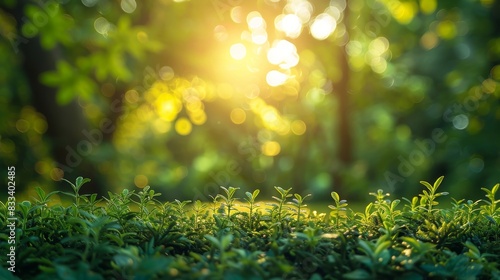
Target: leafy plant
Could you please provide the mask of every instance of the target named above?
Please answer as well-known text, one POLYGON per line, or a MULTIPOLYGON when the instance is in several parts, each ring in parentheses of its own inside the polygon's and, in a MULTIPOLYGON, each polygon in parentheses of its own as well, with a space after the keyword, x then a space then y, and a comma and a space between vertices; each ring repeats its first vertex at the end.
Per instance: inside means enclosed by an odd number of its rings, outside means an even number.
POLYGON ((226 208, 227 210, 227 216, 231 221, 231 210, 235 210, 235 202, 238 200, 234 196, 235 193, 239 188, 232 187, 226 188, 222 186, 220 188, 224 191, 225 195, 217 194, 216 199, 218 198, 221 202, 222 200, 221 206, 226 208))
POLYGON ((247 207, 249 209, 248 218, 248 226, 251 232, 254 228, 254 214, 255 208, 259 205, 257 204, 256 203, 256 199, 261 190, 257 189, 253 191, 253 193, 247 192, 244 194, 248 197, 244 199, 246 200, 248 204, 249 205, 244 207, 247 207))
POLYGON ((421 197, 420 202, 421 205, 426 207, 428 212, 431 213, 433 209, 433 206, 435 206, 439 204, 435 199, 441 196, 448 195, 448 192, 439 192, 438 194, 437 190, 444 178, 444 176, 441 176, 435 181, 433 185, 425 181, 420 181, 421 184, 425 186, 427 190, 423 190, 421 195, 420 193, 419 196, 421 197))
MULTIPOLYGON (((310 195, 290 194, 291 189, 275 188, 279 195, 272 198, 277 202, 267 206, 269 215, 261 216, 257 200, 259 190, 245 193, 244 199, 248 212, 237 210, 237 188, 222 188, 224 193, 215 197, 221 212, 209 213, 210 203, 185 201, 159 202, 160 195, 147 187, 138 192, 126 190, 116 194, 110 193, 100 203, 95 195, 80 195, 80 189, 87 180, 82 178, 71 184, 73 192, 66 195, 72 200, 62 205, 48 205, 50 198, 54 193, 47 194, 41 189, 36 189, 37 197, 17 204, 16 215, 18 222, 15 233, 16 261, 15 274, 8 270, 8 255, 0 255, 3 265, 0 269, 1 279, 256 279, 449 279, 500 279, 500 272, 497 260, 500 255, 499 216, 495 198, 497 185, 487 192, 488 201, 454 200, 452 208, 437 209, 435 199, 441 195, 436 191, 442 179, 438 179, 434 185, 424 184, 426 188, 421 196, 413 198, 402 210, 398 209, 399 200, 388 200, 389 195, 381 190, 371 194, 376 200, 367 205, 363 213, 354 213, 335 191, 331 193, 334 204, 329 206, 334 225, 324 221, 325 214, 313 211, 304 216, 305 201, 310 195)), ((11 232, 6 219, 0 219, 0 251, 10 252, 11 232)), ((8 217, 6 203, 0 203, 0 217, 8 217)))
POLYGON ((500 188, 500 184, 497 184, 490 190, 486 188, 480 188, 487 193, 485 195, 488 199, 489 200, 484 202, 488 203, 486 207, 483 207, 483 212, 490 217, 492 217, 496 212, 498 208, 497 209, 497 204, 500 203, 500 199, 497 200, 495 197, 497 192, 500 188))
POLYGON ((331 192, 331 196, 333 199, 335 203, 335 205, 328 205, 329 208, 332 209, 333 216, 337 227, 339 226, 339 223, 341 218, 341 214, 346 212, 346 208, 348 204, 346 200, 340 200, 340 197, 337 192, 331 192))
POLYGON ((286 202, 289 204, 295 207, 295 209, 293 209, 296 214, 297 220, 297 225, 300 225, 301 220, 301 216, 303 216, 303 208, 307 207, 307 205, 303 203, 305 199, 311 196, 312 195, 308 194, 303 197, 299 194, 294 194, 294 197, 291 202, 286 202))
POLYGON ((69 196, 74 198, 74 204, 77 209, 80 204, 80 201, 81 197, 89 196, 87 195, 80 195, 79 192, 81 188, 85 183, 90 182, 90 179, 81 177, 77 177, 74 184, 71 182, 63 178, 62 180, 68 183, 72 187, 73 193, 63 192, 61 192, 61 193, 69 196))

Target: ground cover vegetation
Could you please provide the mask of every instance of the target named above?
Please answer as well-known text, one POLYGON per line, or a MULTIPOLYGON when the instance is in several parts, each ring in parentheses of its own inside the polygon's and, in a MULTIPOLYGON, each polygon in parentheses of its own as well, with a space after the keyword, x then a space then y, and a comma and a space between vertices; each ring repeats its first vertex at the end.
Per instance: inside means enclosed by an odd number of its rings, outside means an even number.
MULTIPOLYGON (((293 186, 295 192, 325 199, 333 189, 352 203, 364 200, 368 192, 381 188, 397 197, 410 197, 419 191, 419 179, 446 175, 448 191, 456 196, 476 200, 481 198, 476 186, 492 186, 498 182, 497 174, 500 167, 497 138, 500 116, 500 0, 348 0, 314 1, 302 0, 120 1, 98 0, 2 0, 0 8, 0 166, 17 166, 16 200, 32 197, 37 186, 48 192, 58 189, 60 177, 73 179, 79 176, 93 178, 82 191, 106 196, 107 191, 120 192, 124 186, 153 186, 165 200, 207 200, 218 192, 220 186, 237 185, 242 193, 260 187, 262 197, 271 197, 274 185, 293 186)), ((0 192, 0 201, 8 195, 0 192)))
MULTIPOLYGON (((331 193, 330 213, 318 213, 306 205, 310 196, 297 194, 290 188, 275 187, 275 194, 269 203, 259 196, 259 189, 242 194, 234 187, 221 187, 221 192, 210 202, 176 200, 167 202, 158 201, 160 195, 148 186, 139 191, 125 189, 118 193, 109 192, 106 197, 100 198, 95 195, 81 194, 81 187, 90 180, 79 177, 74 183, 66 181, 71 187, 69 192, 59 191, 47 193, 41 188, 36 189, 37 197, 17 204, 16 244, 17 248, 15 274, 4 268, 0 269, 0 279, 500 279, 500 268, 497 261, 500 254, 500 218, 499 201, 496 197, 500 184, 483 189, 486 199, 475 200, 453 200, 451 207, 440 208, 439 204, 449 194, 438 190, 443 178, 439 178, 432 184, 422 181, 423 189, 419 195, 412 198, 394 199, 382 190, 368 194, 374 198, 361 212, 352 211, 336 192, 331 193), (53 204, 50 197, 57 193, 70 199, 69 205, 53 204)), ((1 229, 1 252, 8 250, 7 205, 0 202, 1 229)), ((3 253, 0 257, 5 268, 6 257, 3 253)))

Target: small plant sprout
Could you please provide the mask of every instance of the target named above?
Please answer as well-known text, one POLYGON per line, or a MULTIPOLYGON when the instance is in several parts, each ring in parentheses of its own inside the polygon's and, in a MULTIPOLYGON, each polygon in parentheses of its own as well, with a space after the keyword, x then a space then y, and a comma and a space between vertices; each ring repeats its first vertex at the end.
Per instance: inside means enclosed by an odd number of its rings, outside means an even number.
POLYGON ((55 194, 59 193, 59 191, 53 191, 48 194, 46 194, 44 190, 41 188, 37 186, 36 188, 35 186, 35 192, 37 193, 38 197, 34 199, 36 205, 47 206, 48 202, 50 201, 50 197, 55 194))
POLYGON ((485 196, 489 199, 487 200, 489 201, 483 200, 487 205, 483 207, 483 212, 487 215, 491 217, 492 217, 496 214, 497 210, 497 204, 500 203, 500 199, 496 200, 495 196, 500 187, 500 184, 497 184, 490 190, 486 188, 480 188, 487 193, 486 194, 485 196))
POLYGON ((384 198, 391 196, 390 195, 389 193, 383 193, 385 192, 381 189, 379 189, 378 188, 377 193, 370 192, 369 195, 374 196, 376 199, 375 203, 376 205, 380 205, 388 203, 390 200, 384 198))
POLYGON ((256 204, 256 199, 261 190, 257 189, 252 192, 254 193, 247 192, 244 194, 248 197, 244 199, 246 200, 248 204, 248 206, 246 206, 249 210, 248 221, 248 225, 250 229, 250 231, 253 231, 253 219, 255 207, 258 207, 258 204, 256 204))
POLYGON ((407 205, 405 205, 405 209, 409 208, 409 212, 414 213, 415 213, 418 211, 419 205, 419 200, 418 196, 414 196, 411 201, 407 198, 403 197, 402 199, 406 201, 407 203, 407 205))
POLYGON ((337 192, 333 191, 332 193, 331 191, 331 197, 333 198, 335 205, 328 205, 329 208, 332 209, 331 214, 332 212, 337 228, 339 224, 341 216, 344 216, 346 211, 346 206, 347 208, 348 204, 346 200, 340 200, 340 196, 337 192))
MULTIPOLYGON (((467 223, 463 226, 471 227, 473 223, 472 217, 474 212, 479 211, 480 211, 480 209, 476 207, 480 202, 480 200, 474 201, 470 200, 469 199, 465 205, 464 203, 464 206, 466 210, 466 219, 467 223)), ((475 216, 476 218, 478 217, 476 216, 475 216)))
POLYGON ((420 201, 420 205, 426 207, 429 214, 433 211, 433 206, 435 206, 439 204, 435 199, 441 196, 448 195, 448 192, 442 192, 438 193, 437 190, 444 178, 444 176, 442 176, 437 179, 433 185, 425 181, 421 181, 419 182, 423 185, 428 189, 421 192, 423 193, 418 195, 421 197, 420 201))
MULTIPOLYGON (((134 201, 133 202, 138 205, 139 205, 140 209, 140 213, 141 217, 143 216, 147 216, 149 215, 149 211, 151 211, 147 208, 153 206, 158 203, 160 202, 155 199, 155 197, 161 196, 161 193, 155 193, 155 191, 151 189, 150 190, 150 186, 145 186, 139 193, 135 193, 132 195, 135 195, 139 200, 138 202, 134 201)), ((151 208, 154 209, 156 208, 151 208)))
POLYGON ((307 207, 307 205, 303 203, 305 199, 311 196, 311 194, 308 194, 303 197, 299 194, 294 194, 294 197, 291 202, 286 202, 291 205, 292 205, 297 209, 292 209, 296 212, 297 218, 297 225, 300 225, 300 219, 302 215, 303 210, 304 212, 303 208, 307 207))
POLYGON ((187 213, 187 210, 185 209, 187 204, 191 203, 191 200, 184 201, 180 201, 176 199, 174 200, 176 204, 175 208, 174 208, 177 213, 179 217, 184 218, 187 213))
POLYGON ((91 181, 90 179, 81 177, 77 177, 75 181, 75 184, 66 179, 62 178, 62 180, 68 183, 69 183, 73 190, 73 193, 63 192, 61 192, 61 193, 69 196, 74 198, 75 200, 74 204, 77 209, 80 204, 80 198, 83 196, 88 196, 86 195, 80 195, 79 192, 82 186, 86 183, 91 181))
POLYGON ((376 193, 369 193, 369 195, 373 196, 377 199, 373 205, 374 205, 377 217, 383 223, 387 230, 393 226, 395 222, 395 218, 401 213, 395 209, 401 201, 397 199, 391 202, 391 200, 386 198, 390 196, 390 193, 384 193, 383 189, 379 189, 376 193))
POLYGON ((279 202, 279 204, 278 205, 274 204, 270 204, 272 205, 274 209, 276 205, 277 206, 276 211, 277 209, 277 222, 281 222, 283 218, 285 218, 288 214, 285 210, 284 206, 286 203, 287 198, 291 197, 293 195, 288 193, 293 189, 291 188, 290 188, 286 190, 280 187, 275 186, 276 192, 277 190, 280 195, 280 197, 272 196, 273 199, 279 202))
POLYGON ((206 204, 201 202, 200 200, 196 200, 192 209, 193 210, 194 218, 194 225, 193 227, 195 230, 198 229, 198 225, 200 218, 201 213, 206 210, 207 206, 206 204))
POLYGON ((226 188, 222 186, 219 187, 224 191, 225 195, 219 194, 215 198, 218 199, 222 201, 222 205, 224 205, 227 209, 227 216, 230 221, 231 219, 231 210, 236 210, 235 207, 235 203, 238 199, 234 197, 235 192, 240 189, 238 188, 232 187, 226 188))

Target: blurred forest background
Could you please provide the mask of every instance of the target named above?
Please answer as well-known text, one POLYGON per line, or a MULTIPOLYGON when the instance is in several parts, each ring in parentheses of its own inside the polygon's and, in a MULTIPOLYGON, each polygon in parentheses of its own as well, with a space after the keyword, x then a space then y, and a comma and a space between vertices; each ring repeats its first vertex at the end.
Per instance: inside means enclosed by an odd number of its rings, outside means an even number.
POLYGON ((442 189, 459 198, 480 197, 478 189, 499 183, 500 159, 499 139, 500 119, 500 2, 493 0, 335 0, 330 1, 284 0, 137 1, 133 0, 47 0, 33 1, 0 0, 0 166, 16 166, 17 196, 29 195, 37 185, 47 189, 68 189, 67 184, 57 180, 63 177, 72 181, 78 176, 90 177, 92 182, 84 191, 101 193, 150 186, 167 198, 208 200, 223 186, 234 186, 246 190, 261 189, 268 198, 275 185, 302 193, 312 193, 315 199, 327 199, 332 190, 351 200, 365 200, 368 192, 382 189, 398 196, 414 196, 420 189, 419 180, 433 181, 440 175, 446 176, 442 189))

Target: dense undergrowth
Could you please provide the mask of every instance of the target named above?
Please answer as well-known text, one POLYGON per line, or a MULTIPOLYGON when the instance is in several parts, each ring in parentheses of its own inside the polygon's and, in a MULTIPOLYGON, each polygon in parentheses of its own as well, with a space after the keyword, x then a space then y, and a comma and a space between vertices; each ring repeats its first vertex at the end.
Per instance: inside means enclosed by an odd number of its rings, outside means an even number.
MULTIPOLYGON (((322 214, 309 210, 304 201, 309 197, 291 193, 291 189, 277 187, 271 203, 257 202, 259 191, 247 192, 240 198, 237 188, 221 188, 221 193, 213 198, 213 203, 177 201, 162 203, 156 199, 160 194, 147 187, 138 192, 127 190, 99 199, 94 195, 80 195, 80 189, 88 179, 79 178, 71 185, 73 192, 56 192, 71 197, 72 205, 46 206, 55 192, 47 194, 41 189, 36 190, 38 197, 17 204, 16 261, 15 274, 7 270, 7 255, 2 253, 0 279, 273 279, 500 279, 500 267, 497 261, 500 255, 500 218, 499 201, 495 197, 499 184, 490 189, 483 188, 487 199, 475 201, 454 200, 449 209, 438 209, 438 200, 447 193, 437 191, 443 176, 433 184, 422 182, 424 188, 421 194, 410 199, 390 199, 390 195, 381 190, 371 194, 375 201, 368 204, 363 212, 355 212, 348 208, 348 203, 332 191, 331 213, 322 214)), ((0 203, 1 229, 1 252, 8 252, 7 204, 0 203)))

